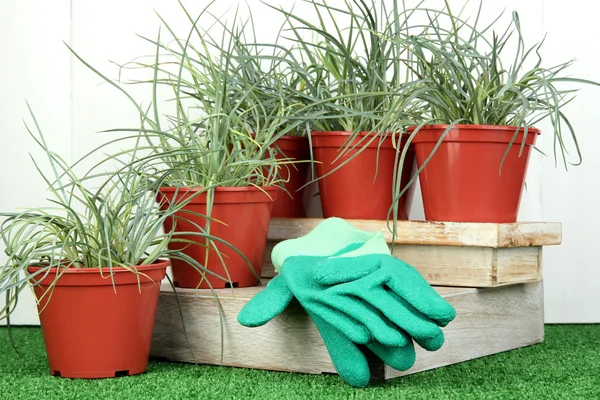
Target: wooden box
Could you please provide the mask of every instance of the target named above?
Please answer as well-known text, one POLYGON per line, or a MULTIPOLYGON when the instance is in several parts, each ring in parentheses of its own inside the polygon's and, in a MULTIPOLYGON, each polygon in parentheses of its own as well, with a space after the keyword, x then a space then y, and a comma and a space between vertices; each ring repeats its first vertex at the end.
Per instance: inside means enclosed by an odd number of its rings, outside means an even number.
MULTIPOLYGON (((373 378, 388 379, 542 342, 544 335, 543 301, 541 275, 541 261, 542 246, 560 244, 562 226, 558 223, 527 223, 505 224, 481 223, 452 223, 399 221, 394 243, 385 221, 349 221, 361 230, 381 231, 392 248, 393 254, 414 266, 457 310, 457 318, 444 328, 446 342, 438 352, 427 352, 417 346, 417 359, 413 368, 404 372, 397 371, 373 359, 373 378)), ((258 291, 263 290, 263 286, 250 288, 222 289, 212 292, 208 290, 176 289, 177 296, 170 287, 162 287, 151 352, 152 356, 176 361, 317 374, 335 372, 327 351, 314 324, 298 304, 292 304, 286 311, 263 327, 247 328, 237 322, 237 314, 258 291), (181 313, 185 324, 189 345, 184 334, 181 313)), ((305 235, 323 220, 317 219, 274 219, 271 223, 262 276, 268 279, 276 274, 270 262, 271 248, 280 241, 305 235)))
MULTIPOLYGON (((327 351, 315 326, 298 304, 293 304, 282 314, 264 326, 256 328, 247 328, 237 323, 237 314, 253 295, 263 287, 235 289, 235 296, 230 289, 216 290, 222 310, 220 318, 216 300, 209 290, 176 289, 179 299, 191 348, 186 343, 176 297, 170 287, 164 287, 161 292, 151 352, 152 356, 175 361, 318 374, 335 372, 327 351)), ((457 310, 457 318, 444 328, 446 342, 438 352, 426 352, 417 346, 417 359, 413 368, 405 372, 396 371, 380 362, 374 364, 373 375, 374 379, 388 379, 542 342, 544 334, 542 283, 537 282, 494 288, 479 289, 469 288, 441 287, 436 288, 457 310)))
MULTIPOLYGON (((442 222, 398 221, 396 238, 392 245, 392 236, 385 221, 347 220, 361 230, 382 232, 394 255, 415 267, 431 285, 467 287, 494 287, 517 283, 536 282, 541 280, 542 246, 561 244, 561 223, 540 223, 536 222, 503 224, 489 223, 462 223, 442 222)), ((323 219, 273 219, 270 226, 262 276, 273 277, 275 273, 270 258, 272 248, 280 241, 305 235, 320 223, 323 219)))

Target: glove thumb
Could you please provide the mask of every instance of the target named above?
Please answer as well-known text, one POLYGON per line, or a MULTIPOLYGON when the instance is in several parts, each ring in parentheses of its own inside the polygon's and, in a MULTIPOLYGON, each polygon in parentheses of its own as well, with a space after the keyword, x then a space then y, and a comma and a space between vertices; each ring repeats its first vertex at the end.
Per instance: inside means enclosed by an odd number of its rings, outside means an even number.
POLYGON ((264 325, 285 310, 293 298, 293 295, 281 275, 277 275, 267 284, 266 288, 255 295, 242 309, 238 314, 238 322, 242 325, 249 327, 255 327, 264 325))

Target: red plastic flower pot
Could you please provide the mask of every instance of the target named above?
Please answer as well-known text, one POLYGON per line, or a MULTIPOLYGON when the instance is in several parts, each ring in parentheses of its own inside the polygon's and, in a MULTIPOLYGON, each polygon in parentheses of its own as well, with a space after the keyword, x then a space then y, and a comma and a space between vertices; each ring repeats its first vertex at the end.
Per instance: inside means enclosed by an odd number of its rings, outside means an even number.
MULTIPOLYGON (((161 282, 165 275, 169 261, 160 261, 150 265, 137 267, 138 275, 125 268, 112 268, 112 278, 109 268, 69 268, 59 271, 55 267, 30 279, 38 300, 38 311, 49 364, 52 375, 71 378, 103 378, 143 373, 147 368, 161 282)), ((39 271, 42 267, 29 267, 30 274, 39 271)))
MULTIPOLYGON (((512 223, 516 222, 529 156, 530 149, 540 131, 534 128, 529 128, 522 154, 519 155, 525 132, 521 129, 510 148, 502 165, 502 160, 517 128, 508 126, 455 125, 444 138, 442 143, 421 172, 420 179, 425 216, 427 220, 439 221, 512 223)), ((429 125, 421 128, 415 136, 413 142, 418 166, 421 167, 436 145, 448 125, 429 125)), ((416 128, 412 127, 407 130, 411 133, 416 128)))
MULTIPOLYGON (((306 162, 299 162, 299 163, 280 165, 280 174, 283 180, 287 180, 284 185, 287 192, 279 188, 276 200, 273 204, 271 217, 276 218, 302 218, 306 217, 302 193, 299 189, 307 183, 307 174, 310 163, 306 162)), ((310 151, 307 137, 284 136, 276 141, 276 146, 282 151, 277 153, 276 159, 286 158, 301 161, 306 160, 310 160, 310 151)))
MULTIPOLYGON (((393 147, 392 134, 388 136, 380 146, 379 139, 375 139, 372 143, 353 159, 333 173, 326 175, 362 148, 362 143, 342 157, 336 159, 352 132, 312 132, 312 144, 317 173, 320 178, 318 181, 324 218, 335 217, 350 219, 363 219, 386 220, 393 201, 393 175, 397 149, 393 147)), ((410 180, 414 156, 410 148, 404 163, 401 183, 403 189, 410 180)), ((410 192, 408 191, 399 199, 398 210, 398 219, 407 219, 410 206, 410 192)), ((356 139, 355 144, 368 133, 362 131, 356 139)), ((404 134, 401 143, 402 148, 407 141, 404 134)))
MULTIPOLYGON (((215 189, 210 218, 210 235, 226 241, 242 253, 250 261, 251 266, 231 247, 216 241, 209 242, 200 236, 183 235, 176 236, 198 244, 178 243, 171 243, 169 248, 180 250, 218 276, 206 272, 202 273, 183 260, 171 259, 174 280, 180 288, 207 288, 244 287, 259 285, 273 202, 277 195, 277 187, 224 187, 215 189)), ((206 230, 207 193, 198 193, 198 188, 182 188, 164 187, 160 189, 164 199, 158 199, 165 206, 169 203, 175 204, 180 201, 189 201, 176 213, 174 218, 168 218, 163 226, 167 232, 174 228, 175 232, 198 232, 197 225, 206 230)))

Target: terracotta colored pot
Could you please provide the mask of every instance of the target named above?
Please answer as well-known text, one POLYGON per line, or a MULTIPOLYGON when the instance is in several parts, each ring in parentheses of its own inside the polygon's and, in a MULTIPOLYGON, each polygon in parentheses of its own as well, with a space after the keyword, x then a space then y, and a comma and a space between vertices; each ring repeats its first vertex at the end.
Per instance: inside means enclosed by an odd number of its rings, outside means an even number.
MULTIPOLYGON (((199 244, 195 245, 177 243, 172 243, 169 248, 180 250, 219 276, 208 273, 203 274, 184 261, 172 259, 173 278, 177 285, 184 288, 215 288, 255 286, 259 285, 273 202, 277 195, 277 188, 273 187, 224 187, 215 189, 211 213, 210 234, 227 242, 235 247, 250 261, 252 267, 234 250, 225 244, 214 241, 207 252, 207 240, 197 236, 178 236, 199 244), (222 261, 214 248, 215 244, 222 257, 222 261)), ((194 224, 206 229, 207 193, 198 193, 199 188, 182 188, 162 187, 161 192, 164 198, 160 201, 176 202, 191 199, 174 217, 166 220, 164 225, 165 231, 170 231, 175 223, 175 232, 197 232, 198 228, 194 224)))
MULTIPOLYGON (((420 182, 426 219, 438 221, 512 223, 516 221, 531 147, 540 131, 530 127, 526 139, 526 144, 520 157, 519 153, 523 138, 523 130, 519 131, 500 170, 501 162, 510 142, 516 131, 517 127, 470 125, 455 125, 447 135, 440 146, 420 174, 420 182)), ((413 140, 418 166, 422 166, 448 125, 430 125, 420 129, 413 140)), ((407 130, 414 131, 414 127, 407 130)))
MULTIPOLYGON (((124 268, 113 268, 112 280, 109 268, 69 268, 60 272, 57 280, 57 268, 52 268, 46 276, 44 272, 30 280, 37 298, 41 299, 38 306, 42 331, 50 368, 52 375, 73 378, 102 378, 138 374, 146 371, 148 361, 161 281, 165 276, 168 261, 161 261, 150 265, 136 267, 140 274, 136 274, 124 268), (56 286, 43 296, 53 282, 56 286)), ((30 274, 39 271, 41 267, 29 267, 30 274)))
MULTIPOLYGON (((397 150, 393 147, 392 136, 390 134, 379 147, 379 139, 374 140, 371 144, 353 159, 338 170, 318 180, 324 218, 337 217, 348 219, 363 219, 386 220, 388 213, 393 201, 393 176, 397 150)), ((348 132, 312 132, 312 142, 314 158, 316 162, 317 175, 321 177, 328 173, 360 149, 355 149, 334 162, 345 142, 352 133, 348 132)), ((406 156, 401 180, 402 188, 410 181, 414 156, 411 148, 406 156)), ((407 219, 411 194, 408 190, 399 200, 398 209, 398 219, 407 219)), ((360 133, 357 141, 368 133, 360 133)), ((406 142, 406 138, 402 137, 402 147, 406 142)))
MULTIPOLYGON (((273 206, 271 216, 274 218, 302 218, 306 217, 306 213, 303 202, 303 192, 298 190, 307 183, 307 175, 310 162, 301 162, 301 163, 281 165, 280 170, 280 174, 283 179, 288 180, 284 185, 287 191, 277 188, 278 194, 273 206)), ((289 158, 296 160, 310 160, 310 152, 308 138, 305 137, 284 136, 276 141, 276 146, 282 151, 277 153, 276 159, 289 158)))

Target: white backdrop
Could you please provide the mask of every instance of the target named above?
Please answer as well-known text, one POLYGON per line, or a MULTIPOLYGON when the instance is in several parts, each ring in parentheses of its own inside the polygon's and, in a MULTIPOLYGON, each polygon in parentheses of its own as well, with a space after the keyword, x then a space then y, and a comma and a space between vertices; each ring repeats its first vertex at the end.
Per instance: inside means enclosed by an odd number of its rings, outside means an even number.
MULTIPOLYGON (((111 62, 124 63, 139 55, 152 54, 154 48, 135 34, 155 38, 160 24, 153 8, 168 21, 185 21, 176 0, 142 0, 90 2, 83 0, 22 0, 18 2, 0 1, 0 36, 3 46, 3 61, 0 65, 0 152, 0 210, 12 211, 18 208, 43 205, 47 194, 27 154, 39 155, 23 124, 23 118, 29 121, 25 99, 31 104, 51 146, 71 162, 110 136, 96 132, 114 127, 135 126, 137 115, 124 98, 71 56, 63 41, 70 44, 82 57, 111 78, 118 77, 118 68, 111 62)), ((533 153, 519 217, 523 221, 559 221, 563 223, 563 245, 544 250, 545 313, 547 322, 600 322, 600 270, 596 265, 600 249, 596 243, 595 228, 600 221, 597 209, 600 198, 598 172, 600 137, 592 127, 600 99, 600 88, 585 87, 566 110, 578 135, 584 156, 584 166, 570 168, 569 172, 553 165, 551 135, 542 134, 539 146, 549 157, 533 153)), ((526 40, 532 44, 547 35, 542 54, 547 65, 578 58, 570 73, 577 76, 600 81, 599 56, 600 44, 591 40, 600 36, 600 30, 596 18, 600 5, 584 0, 573 0, 568 3, 558 0, 504 0, 491 2, 486 0, 482 19, 488 20, 502 10, 519 12, 526 40)), ((279 23, 276 12, 267 9, 256 0, 250 0, 260 37, 267 39, 275 33, 279 23)), ((12 319, 15 324, 37 324, 38 320, 32 298, 24 296, 12 319)), ((416 198, 411 215, 412 219, 422 219, 422 203, 416 198)), ((183 1, 191 11, 200 9, 207 1, 183 1)), ((223 0, 217 4, 224 9, 238 2, 234 0, 223 0)), ((301 15, 306 6, 298 1, 295 11, 301 15)), ((291 1, 280 0, 280 4, 290 7, 291 1)), ((460 8, 462 0, 449 2, 460 8)))

